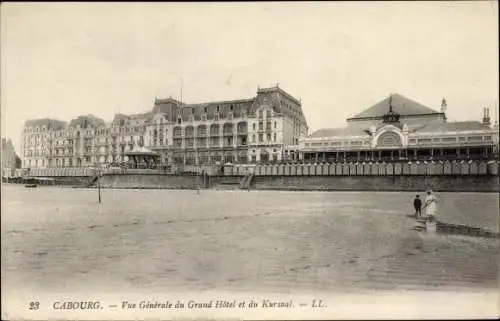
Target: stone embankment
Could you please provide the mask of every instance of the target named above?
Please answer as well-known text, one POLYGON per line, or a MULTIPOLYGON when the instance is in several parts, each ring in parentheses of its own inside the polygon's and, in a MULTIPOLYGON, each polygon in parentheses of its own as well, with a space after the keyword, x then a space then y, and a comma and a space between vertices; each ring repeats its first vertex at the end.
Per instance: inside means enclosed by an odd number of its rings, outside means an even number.
POLYGON ((197 175, 178 175, 152 174, 148 175, 138 174, 107 174, 102 176, 100 184, 104 188, 129 189, 192 189, 203 188, 203 180, 197 175))
MULTIPOLYGON (((263 165, 238 165, 224 166, 222 171, 215 169, 203 171, 205 175, 192 171, 182 174, 173 174, 158 170, 110 169, 102 170, 101 187, 109 188, 183 189, 209 188, 222 189, 241 189, 308 191, 419 191, 430 189, 438 191, 463 192, 499 192, 498 161, 471 161, 470 162, 376 163, 285 164, 263 165)), ((96 170, 89 168, 49 168, 45 169, 30 169, 28 177, 50 177, 63 183, 57 185, 89 186, 96 181, 96 170)))

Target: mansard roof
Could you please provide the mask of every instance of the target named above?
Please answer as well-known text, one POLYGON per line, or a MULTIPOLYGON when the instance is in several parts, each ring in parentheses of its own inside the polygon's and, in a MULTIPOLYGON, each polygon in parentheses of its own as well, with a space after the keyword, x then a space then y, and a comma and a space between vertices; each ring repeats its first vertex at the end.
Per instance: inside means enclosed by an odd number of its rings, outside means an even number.
POLYGON ((347 120, 353 120, 371 118, 381 118, 388 112, 389 108, 390 103, 394 112, 402 116, 415 116, 419 115, 440 114, 440 113, 431 108, 414 101, 403 96, 398 94, 391 94, 390 96, 372 106, 358 114, 347 120))
POLYGON ((487 130, 491 128, 477 121, 461 121, 459 122, 451 122, 435 123, 431 123, 416 130, 418 132, 455 132, 464 131, 483 130, 487 130))
POLYGON ((240 117, 245 111, 248 115, 248 112, 255 101, 255 97, 248 99, 243 99, 220 101, 187 104, 171 99, 157 99, 153 108, 153 113, 162 113, 169 121, 176 121, 178 116, 180 115, 183 121, 188 121, 190 116, 194 115, 195 119, 201 119, 202 114, 206 111, 207 119, 214 119, 217 109, 219 112, 219 116, 223 118, 232 110, 234 117, 240 117))
POLYGON ((42 118, 38 119, 34 119, 28 120, 26 121, 24 126, 27 127, 42 127, 45 125, 47 128, 55 130, 63 129, 65 128, 67 124, 66 122, 55 119, 45 118, 42 118))
POLYGON ((286 109, 291 106, 282 105, 284 98, 297 104, 301 114, 298 114, 296 109, 294 114, 304 122, 306 122, 305 117, 301 109, 301 102, 277 86, 266 88, 258 88, 256 96, 251 98, 244 98, 231 100, 194 103, 185 103, 172 98, 156 99, 152 112, 152 114, 162 113, 169 121, 176 121, 179 113, 183 121, 187 121, 193 114, 195 119, 201 119, 202 114, 206 111, 207 119, 214 119, 215 114, 219 109, 219 116, 224 119, 232 109, 233 117, 240 117, 244 112, 248 115, 253 115, 266 98, 268 102, 276 112, 288 114, 294 113, 294 111, 286 109))
POLYGON ((329 128, 321 129, 317 130, 314 132, 309 136, 310 138, 329 137, 340 137, 357 136, 368 135, 368 134, 363 128, 355 127, 345 127, 341 128, 329 128))
MULTIPOLYGON (((414 125, 409 125, 408 129, 410 133, 444 133, 449 132, 472 131, 478 130, 479 131, 483 131, 491 128, 477 121, 461 121, 459 122, 444 122, 440 123, 432 122, 428 124, 414 125)), ((347 137, 369 135, 369 128, 353 127, 346 127, 342 128, 330 128, 320 129, 312 133, 308 138, 331 137, 347 137)), ((383 124, 378 126, 377 130, 387 125, 383 124)))
POLYGON ((87 115, 85 115, 79 116, 71 121, 68 127, 77 127, 79 124, 81 128, 86 128, 89 126, 96 127, 105 126, 105 124, 104 120, 95 116, 91 114, 87 115))
POLYGON ((258 88, 257 94, 270 93, 277 92, 291 100, 295 102, 296 104, 301 105, 301 101, 298 99, 294 97, 284 90, 277 85, 273 87, 263 88, 258 88))

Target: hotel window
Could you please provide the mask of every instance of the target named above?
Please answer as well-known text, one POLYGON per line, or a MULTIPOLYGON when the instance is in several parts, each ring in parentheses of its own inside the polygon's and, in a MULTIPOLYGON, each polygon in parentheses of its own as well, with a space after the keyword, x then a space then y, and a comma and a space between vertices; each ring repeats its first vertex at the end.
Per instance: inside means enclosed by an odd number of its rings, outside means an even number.
POLYGON ((255 139, 255 135, 256 134, 252 135, 252 142, 253 142, 257 141, 255 139))
POLYGON ((266 136, 267 140, 267 142, 270 142, 271 140, 271 134, 267 134, 267 138, 266 136))
POLYGON ((277 128, 277 124, 275 120, 274 125, 275 130, 277 128))
POLYGON ((277 136, 276 133, 274 133, 274 137, 273 138, 275 139, 273 139, 275 143, 276 141, 277 136))
POLYGON ((259 134, 259 142, 263 142, 263 134, 259 134))
POLYGON ((263 118, 263 110, 259 110, 259 118, 263 118))
POLYGON ((259 130, 263 130, 263 122, 259 122, 259 130))
POLYGON ((257 124, 253 123, 253 131, 257 130, 256 129, 256 125, 257 124))
POLYGON ((266 116, 267 118, 271 118, 271 111, 269 110, 266 111, 266 116))

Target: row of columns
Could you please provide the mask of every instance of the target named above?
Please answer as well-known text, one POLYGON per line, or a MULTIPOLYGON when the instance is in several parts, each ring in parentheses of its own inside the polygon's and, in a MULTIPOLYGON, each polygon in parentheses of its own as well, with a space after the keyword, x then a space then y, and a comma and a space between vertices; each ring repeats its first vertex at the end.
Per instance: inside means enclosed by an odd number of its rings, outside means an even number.
MULTIPOLYGON (((419 155, 418 149, 404 149, 402 150, 394 150, 360 151, 350 152, 352 151, 344 151, 334 152, 336 161, 341 160, 347 159, 349 154, 356 154, 356 160, 383 158, 383 152, 390 152, 388 157, 393 161, 395 157, 399 158, 418 157, 419 155)), ((326 154, 329 152, 323 152, 307 153, 304 154, 314 155, 313 160, 317 162, 320 161, 326 161, 326 154)), ((432 157, 437 156, 444 157, 444 153, 445 149, 441 148, 436 150, 432 148, 428 150, 429 154, 424 156, 432 157)), ((454 156, 459 157, 462 155, 460 150, 465 150, 465 155, 468 159, 471 155, 470 150, 472 148, 456 148, 454 156)), ((489 157, 488 148, 480 148, 482 157, 489 157)), ((423 151, 422 149, 419 151, 423 151)))
POLYGON ((179 147, 183 149, 188 148, 196 148, 200 147, 204 148, 211 147, 229 147, 236 148, 239 142, 242 142, 238 145, 248 145, 247 138, 246 134, 235 135, 237 134, 227 135, 228 134, 220 136, 211 136, 203 137, 206 143, 202 145, 199 143, 200 137, 194 138, 178 137, 174 138, 174 146, 179 147), (192 140, 192 145, 187 144, 188 140, 192 140), (218 144, 213 145, 214 137, 218 144), (180 139, 181 144, 178 143, 180 139), (238 140, 239 137, 242 140, 238 140))

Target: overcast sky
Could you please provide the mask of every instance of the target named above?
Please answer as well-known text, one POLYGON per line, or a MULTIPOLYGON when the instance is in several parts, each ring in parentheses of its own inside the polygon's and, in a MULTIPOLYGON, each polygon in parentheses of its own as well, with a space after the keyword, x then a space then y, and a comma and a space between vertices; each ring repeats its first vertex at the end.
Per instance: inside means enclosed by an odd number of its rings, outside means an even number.
POLYGON ((303 109, 311 129, 344 126, 346 119, 388 96, 391 92, 398 93, 438 110, 443 96, 448 100, 448 120, 480 120, 482 107, 489 106, 493 109, 498 98, 498 14, 497 1, 471 2, 424 2, 244 3, 85 4, 81 3, 53 4, 25 4, 3 3, 1 9, 1 80, 2 136, 12 138, 18 150, 22 126, 27 118, 52 117, 67 121, 79 115, 90 113, 110 121, 115 113, 137 113, 151 110, 155 96, 179 98, 181 77, 183 81, 183 100, 189 103, 254 97, 258 86, 267 87, 279 82, 280 86, 294 96, 302 99, 303 109))

